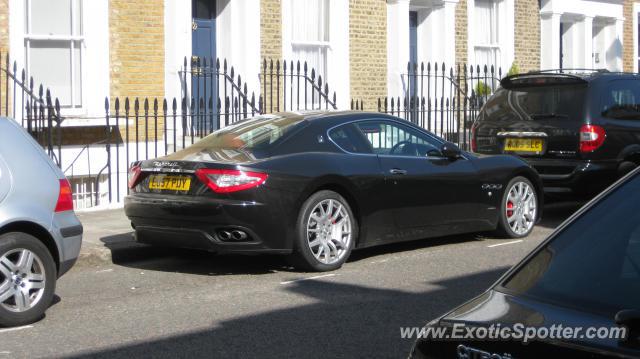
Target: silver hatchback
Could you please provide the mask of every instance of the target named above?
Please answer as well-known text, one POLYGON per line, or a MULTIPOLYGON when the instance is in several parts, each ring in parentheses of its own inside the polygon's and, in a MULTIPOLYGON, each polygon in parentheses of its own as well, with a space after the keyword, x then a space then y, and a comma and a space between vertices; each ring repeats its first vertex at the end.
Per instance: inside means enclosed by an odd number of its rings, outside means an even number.
POLYGON ((73 266, 78 256, 81 246, 83 227, 73 211, 73 201, 71 187, 64 175, 45 153, 36 141, 22 128, 14 120, 0 117, 0 325, 5 326, 23 325, 39 320, 50 305, 55 291, 56 280, 73 266))

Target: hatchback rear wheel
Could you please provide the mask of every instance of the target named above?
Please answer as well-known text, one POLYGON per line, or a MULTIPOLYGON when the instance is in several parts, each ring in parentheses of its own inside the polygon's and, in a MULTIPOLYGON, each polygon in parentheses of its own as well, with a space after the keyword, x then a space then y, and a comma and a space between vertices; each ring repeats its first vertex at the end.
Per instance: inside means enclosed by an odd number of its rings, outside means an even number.
POLYGON ((15 326, 29 324, 41 318, 51 302, 55 289, 57 275, 55 263, 47 248, 39 240, 32 236, 24 233, 11 232, 0 236, 0 326, 15 326))
POLYGON ((332 191, 324 190, 315 193, 306 200, 302 206, 298 217, 296 242, 292 259, 294 266, 304 270, 317 271, 328 271, 340 268, 349 256, 357 238, 358 230, 357 223, 348 202, 339 194, 332 191))

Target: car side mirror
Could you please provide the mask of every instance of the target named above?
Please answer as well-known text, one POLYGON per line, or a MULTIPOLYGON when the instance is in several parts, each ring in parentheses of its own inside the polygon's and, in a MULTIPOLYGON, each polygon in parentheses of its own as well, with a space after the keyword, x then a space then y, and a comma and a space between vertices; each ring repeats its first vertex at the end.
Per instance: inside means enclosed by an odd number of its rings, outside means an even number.
POLYGON ((453 160, 457 159, 461 157, 461 152, 460 148, 456 145, 452 143, 448 142, 445 142, 441 147, 440 151, 441 151, 442 155, 447 158, 453 160))

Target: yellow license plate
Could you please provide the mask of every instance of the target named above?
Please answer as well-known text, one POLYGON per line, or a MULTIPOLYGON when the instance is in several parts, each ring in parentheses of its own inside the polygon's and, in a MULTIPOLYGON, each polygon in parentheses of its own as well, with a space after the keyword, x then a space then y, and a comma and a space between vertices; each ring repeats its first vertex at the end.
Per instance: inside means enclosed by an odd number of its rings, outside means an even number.
POLYGON ((159 175, 151 175, 149 178, 149 189, 156 190, 188 191, 190 189, 191 179, 192 178, 185 176, 159 175))
POLYGON ((505 143, 504 150, 514 152, 532 152, 539 153, 543 151, 544 139, 532 139, 510 138, 506 138, 505 143))

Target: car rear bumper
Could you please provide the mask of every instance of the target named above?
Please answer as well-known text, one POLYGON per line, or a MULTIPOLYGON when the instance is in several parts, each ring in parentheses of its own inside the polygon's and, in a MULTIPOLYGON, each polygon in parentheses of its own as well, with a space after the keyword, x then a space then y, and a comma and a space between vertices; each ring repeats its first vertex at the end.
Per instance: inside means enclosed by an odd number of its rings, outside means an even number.
POLYGON ((166 195, 133 194, 125 198, 125 213, 131 221, 136 233, 136 240, 142 243, 163 246, 197 249, 220 253, 274 253, 283 254, 291 252, 291 241, 288 237, 286 217, 278 211, 263 203, 226 199, 219 199, 166 195), (225 239, 222 231, 243 233, 246 237, 239 240, 233 238, 225 239))
POLYGON ((545 194, 561 196, 590 196, 598 193, 614 182, 618 177, 618 163, 615 161, 597 161, 555 160, 533 159, 525 158, 538 172, 543 183, 545 194))
POLYGON ((71 269, 76 262, 81 249, 83 232, 83 226, 73 211, 59 212, 54 214, 52 224, 51 233, 56 242, 59 252, 59 265, 58 276, 61 276, 71 269))

